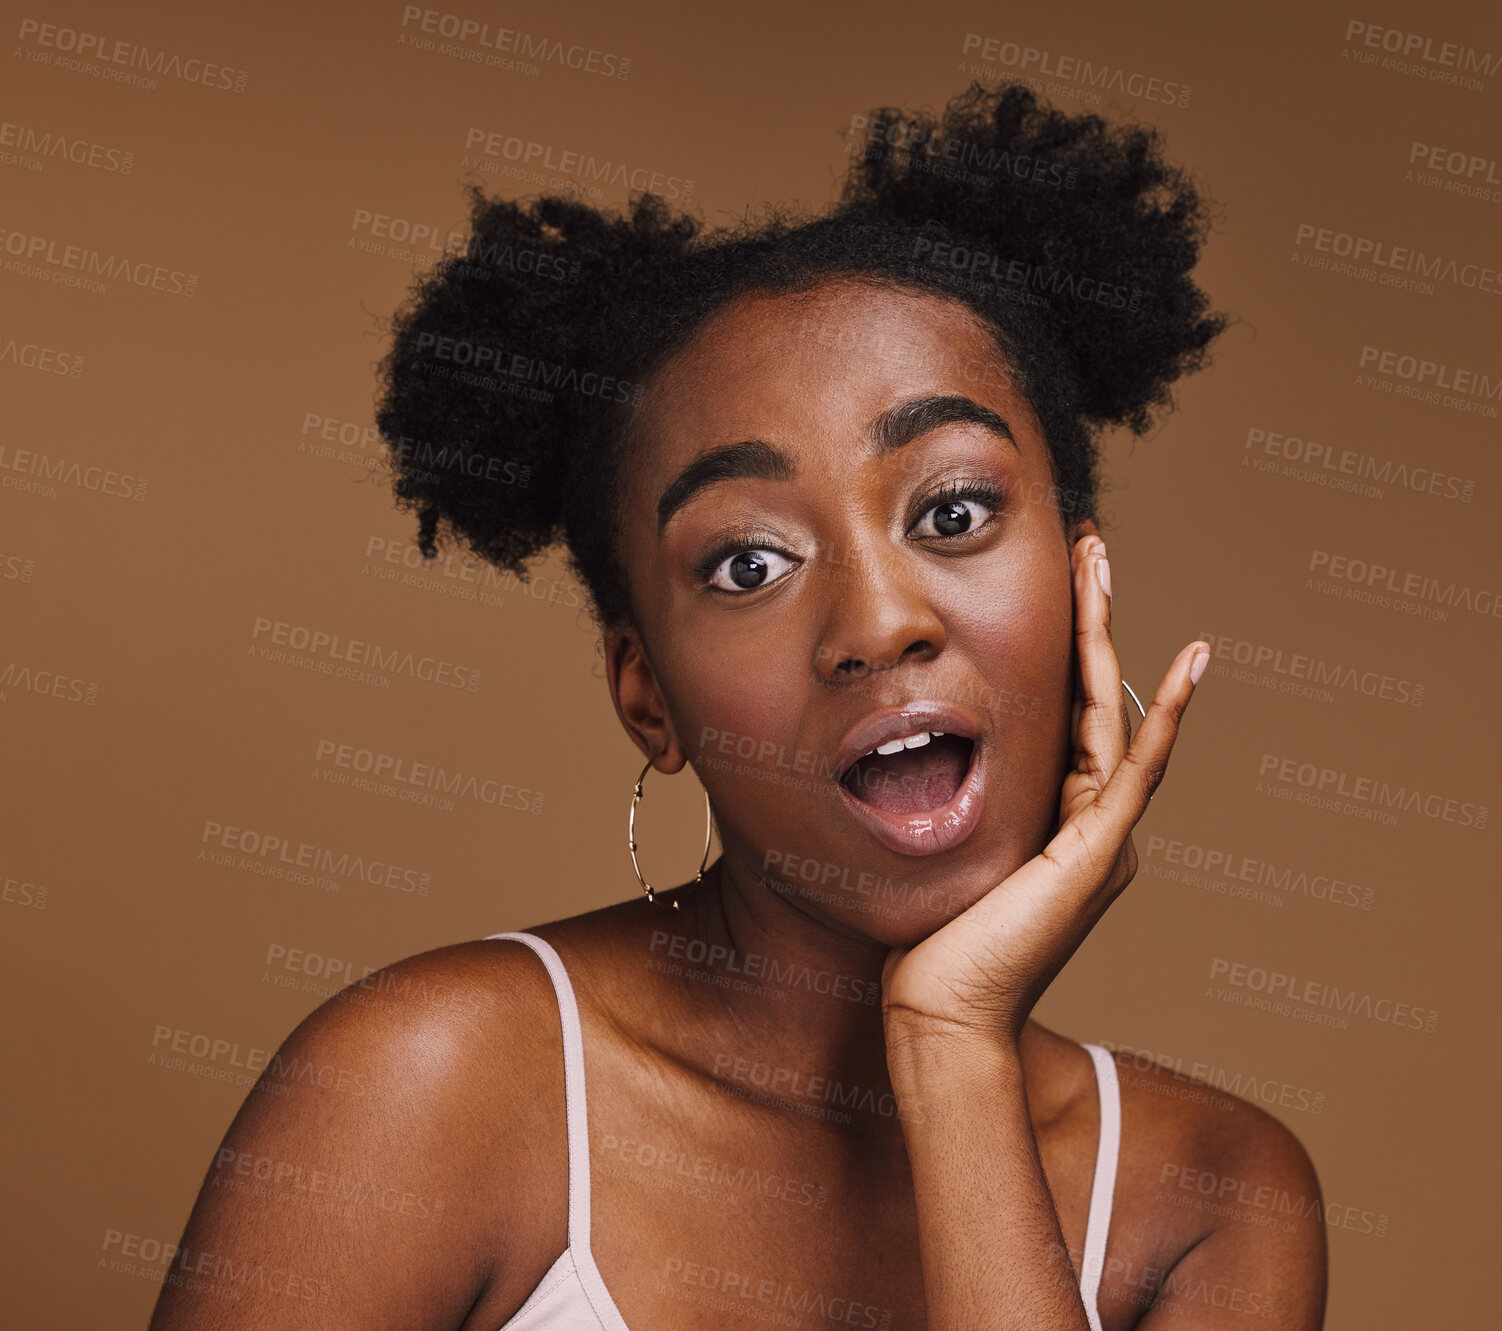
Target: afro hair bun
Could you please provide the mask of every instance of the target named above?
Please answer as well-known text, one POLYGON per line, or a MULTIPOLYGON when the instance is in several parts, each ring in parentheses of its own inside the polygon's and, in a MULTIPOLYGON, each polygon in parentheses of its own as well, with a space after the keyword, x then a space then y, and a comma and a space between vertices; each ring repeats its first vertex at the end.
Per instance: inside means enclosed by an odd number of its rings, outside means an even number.
POLYGON ((1043 428, 1065 521, 1094 515, 1098 430, 1109 425, 1144 434, 1171 404, 1173 383, 1205 363, 1209 344, 1227 325, 1190 277, 1210 223, 1208 205, 1182 170, 1165 161, 1157 130, 1048 109, 1025 86, 976 84, 951 100, 941 116, 883 108, 856 120, 861 134, 837 205, 812 218, 775 205, 736 225, 712 230, 651 194, 638 194, 622 216, 552 193, 524 203, 490 197, 470 185, 470 233, 465 251, 446 254, 416 283, 394 320, 375 421, 390 452, 397 503, 417 514, 419 546, 431 558, 444 529, 481 557, 524 578, 526 561, 562 541, 603 628, 634 622, 616 551, 624 429, 655 368, 723 305, 747 289, 789 292, 827 275, 858 274, 945 294, 967 304, 989 327, 1043 428))

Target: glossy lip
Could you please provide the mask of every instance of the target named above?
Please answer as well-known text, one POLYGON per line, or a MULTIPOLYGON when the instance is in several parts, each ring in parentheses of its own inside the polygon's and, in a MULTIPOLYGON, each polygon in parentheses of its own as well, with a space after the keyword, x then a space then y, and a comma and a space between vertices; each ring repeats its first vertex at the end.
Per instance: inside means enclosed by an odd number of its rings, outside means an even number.
POLYGON ((985 803, 986 754, 978 726, 966 715, 950 705, 938 701, 920 700, 872 714, 853 727, 840 747, 834 768, 842 778, 850 766, 883 742, 922 730, 937 730, 972 740, 970 767, 953 797, 946 804, 920 813, 898 815, 858 800, 839 780, 835 780, 840 800, 875 839, 896 853, 912 856, 935 854, 955 847, 971 834, 978 823, 985 803))

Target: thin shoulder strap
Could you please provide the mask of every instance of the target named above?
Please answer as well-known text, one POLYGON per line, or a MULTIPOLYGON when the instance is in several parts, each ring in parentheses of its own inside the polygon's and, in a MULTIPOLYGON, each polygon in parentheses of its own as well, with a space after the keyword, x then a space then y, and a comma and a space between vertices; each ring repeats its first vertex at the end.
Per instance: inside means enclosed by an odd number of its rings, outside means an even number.
POLYGON ((491 939, 516 941, 531 947, 543 962, 551 978, 560 1012, 564 1058, 569 1190, 568 1221, 569 1248, 587 1258, 590 1252, 590 1169, 582 1031, 577 1003, 567 972, 556 950, 542 938, 525 932, 503 932, 487 936, 491 939))
POLYGON ((1120 1130, 1120 1094, 1116 1065, 1111 1053, 1101 1046, 1086 1043, 1082 1047, 1090 1053, 1094 1064, 1100 1107, 1100 1131, 1081 1269, 1081 1294, 1092 1331, 1102 1331, 1096 1298, 1104 1269, 1106 1247, 1112 1209, 1119 1154, 1120 1130))

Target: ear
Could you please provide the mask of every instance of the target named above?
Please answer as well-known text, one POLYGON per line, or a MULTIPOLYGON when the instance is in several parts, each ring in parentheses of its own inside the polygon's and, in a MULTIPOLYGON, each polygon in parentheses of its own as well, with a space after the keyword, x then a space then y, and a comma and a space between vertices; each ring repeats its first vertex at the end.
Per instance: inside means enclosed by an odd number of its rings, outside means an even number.
POLYGON ((667 711, 661 688, 635 628, 606 629, 604 640, 606 674, 616 712, 631 739, 660 773, 673 774, 681 770, 687 760, 667 711))
POLYGON ((1071 553, 1075 545, 1086 536, 1095 536, 1103 539, 1094 520, 1088 517, 1079 520, 1069 526, 1066 533, 1068 549, 1071 553))

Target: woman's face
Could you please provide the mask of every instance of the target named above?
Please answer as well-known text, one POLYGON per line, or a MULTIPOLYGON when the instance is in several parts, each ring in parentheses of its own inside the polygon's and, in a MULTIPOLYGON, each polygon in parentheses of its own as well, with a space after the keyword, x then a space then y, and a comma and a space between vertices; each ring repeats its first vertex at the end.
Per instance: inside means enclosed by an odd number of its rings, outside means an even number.
POLYGON ((1042 435, 985 329, 963 304, 913 290, 833 278, 797 295, 746 294, 728 305, 655 375, 637 411, 625 483, 622 553, 641 632, 609 635, 609 678, 622 721, 663 772, 691 762, 713 802, 729 874, 791 895, 806 912, 887 944, 915 942, 958 914, 1040 849, 1053 832, 1068 746, 1072 694, 1070 541, 1095 529, 1087 522, 1065 535, 1042 435), (851 764, 874 747, 913 744, 851 764))

